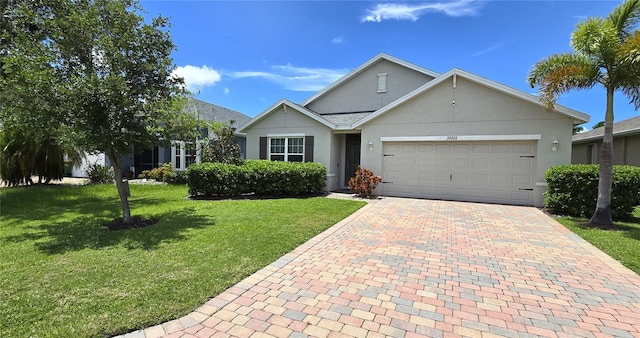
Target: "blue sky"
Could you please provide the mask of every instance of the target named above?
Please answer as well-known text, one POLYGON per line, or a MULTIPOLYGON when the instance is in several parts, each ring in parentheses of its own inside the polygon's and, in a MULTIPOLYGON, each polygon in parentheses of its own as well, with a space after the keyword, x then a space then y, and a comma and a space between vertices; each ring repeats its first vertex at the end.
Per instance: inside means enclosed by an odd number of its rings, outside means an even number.
MULTIPOLYGON (((230 108, 253 117, 283 97, 299 103, 342 75, 382 52, 441 73, 453 68, 459 68, 529 93, 537 94, 537 89, 530 89, 526 80, 528 72, 536 61, 552 54, 570 51, 569 38, 577 23, 589 16, 605 16, 620 2, 616 1, 495 1, 460 0, 424 1, 148 1, 140 2, 150 17, 161 14, 170 18, 172 26, 170 31, 178 50, 172 55, 178 71, 199 99, 230 108)), ((591 115, 587 128, 604 118, 605 92, 601 87, 588 91, 573 91, 562 96, 558 103, 591 115)), ((615 108, 616 122, 634 116, 636 112, 623 95, 617 95, 615 108)))

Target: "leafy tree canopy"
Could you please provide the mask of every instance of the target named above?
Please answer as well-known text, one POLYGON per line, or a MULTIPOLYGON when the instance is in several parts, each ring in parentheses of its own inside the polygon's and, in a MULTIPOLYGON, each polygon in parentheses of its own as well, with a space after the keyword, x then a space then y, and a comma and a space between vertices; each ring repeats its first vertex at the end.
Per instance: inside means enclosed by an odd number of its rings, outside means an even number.
POLYGON ((143 149, 155 144, 167 142, 195 132, 195 119, 182 112, 186 93, 183 80, 172 75, 174 65, 170 55, 175 48, 169 33, 168 18, 155 17, 148 24, 140 14, 141 8, 136 0, 58 0, 46 1, 9 0, 13 3, 4 9, 1 60, 3 71, 0 87, 0 97, 4 103, 1 109, 3 128, 15 127, 28 128, 35 133, 49 134, 53 125, 56 137, 72 140, 86 151, 104 152, 112 163, 123 210, 124 222, 131 222, 128 200, 121 183, 120 159, 134 149, 143 149))
POLYGON ((202 162, 214 162, 240 165, 242 162, 241 150, 235 138, 235 127, 232 125, 236 122, 232 120, 229 124, 225 123, 213 122, 208 125, 212 130, 213 134, 208 143, 204 145, 202 153, 202 162))

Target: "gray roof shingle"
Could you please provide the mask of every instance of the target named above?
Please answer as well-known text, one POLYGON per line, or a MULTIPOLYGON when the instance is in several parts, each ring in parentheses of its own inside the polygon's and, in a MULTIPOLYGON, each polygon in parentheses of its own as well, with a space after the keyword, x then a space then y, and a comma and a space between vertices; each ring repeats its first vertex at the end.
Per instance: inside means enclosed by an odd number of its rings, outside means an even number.
MULTIPOLYGON (((640 116, 630 118, 613 124, 613 136, 622 135, 632 133, 640 133, 640 116)), ((577 143, 589 141, 602 138, 604 133, 604 127, 600 127, 586 132, 576 134, 572 138, 572 143, 577 143)))
POLYGON ((252 118, 237 111, 213 104, 189 97, 186 109, 188 112, 197 113, 199 114, 198 118, 204 120, 210 121, 225 122, 235 121, 234 126, 237 127, 245 123, 252 118))
POLYGON ((354 112, 352 113, 345 113, 323 114, 317 114, 322 118, 337 126, 350 126, 356 122, 368 116, 374 112, 354 112))

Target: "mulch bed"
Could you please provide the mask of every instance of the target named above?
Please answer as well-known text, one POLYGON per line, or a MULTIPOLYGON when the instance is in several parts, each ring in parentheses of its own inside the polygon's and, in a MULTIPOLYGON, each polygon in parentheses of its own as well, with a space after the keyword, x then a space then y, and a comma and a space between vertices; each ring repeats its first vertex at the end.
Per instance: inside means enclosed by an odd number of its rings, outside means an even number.
POLYGON ((109 222, 104 225, 111 231, 115 231, 131 229, 142 228, 158 223, 158 219, 149 218, 151 219, 145 219, 137 217, 133 217, 133 221, 130 223, 125 223, 119 218, 109 222))

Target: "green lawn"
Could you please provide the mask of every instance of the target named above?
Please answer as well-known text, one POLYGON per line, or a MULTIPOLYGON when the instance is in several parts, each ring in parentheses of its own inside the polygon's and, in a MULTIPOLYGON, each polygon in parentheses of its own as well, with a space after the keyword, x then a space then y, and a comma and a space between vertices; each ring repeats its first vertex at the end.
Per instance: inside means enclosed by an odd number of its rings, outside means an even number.
POLYGON ((288 199, 196 201, 187 199, 187 187, 169 186, 131 185, 131 204, 134 215, 158 218, 159 222, 147 228, 111 232, 101 225, 120 215, 119 203, 114 185, 109 185, 0 188, 0 337, 94 337, 115 335, 157 324, 187 314, 217 294, 280 257, 363 206, 363 202, 322 198, 288 199))
POLYGON ((594 228, 589 228, 579 225, 588 221, 588 219, 579 218, 557 217, 556 220, 563 225, 618 261, 635 272, 640 275, 640 208, 636 208, 632 219, 628 222, 615 222, 616 230, 605 230, 594 228))

